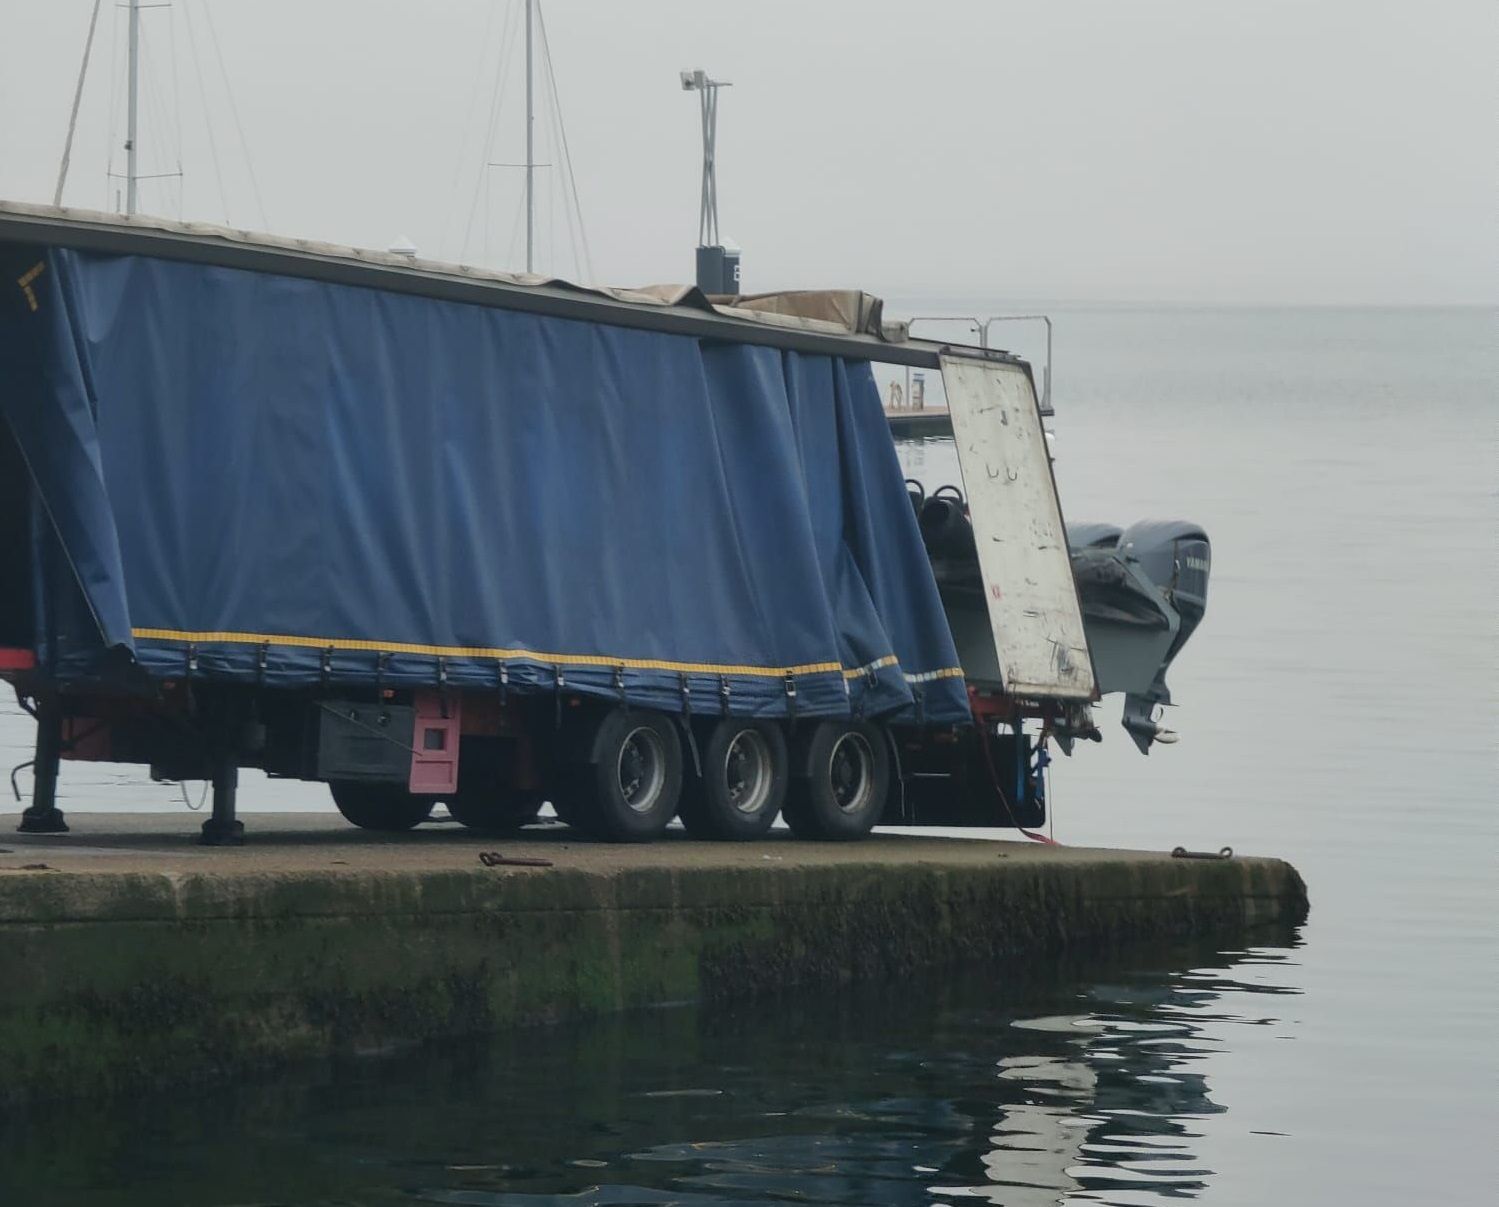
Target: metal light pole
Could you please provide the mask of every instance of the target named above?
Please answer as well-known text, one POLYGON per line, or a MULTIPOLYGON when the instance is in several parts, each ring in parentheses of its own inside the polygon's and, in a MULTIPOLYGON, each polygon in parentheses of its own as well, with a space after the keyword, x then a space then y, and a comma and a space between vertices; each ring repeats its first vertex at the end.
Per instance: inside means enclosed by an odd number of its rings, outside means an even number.
POLYGON ((721 240, 718 218, 716 170, 716 125, 719 88, 733 85, 728 81, 715 81, 703 69, 679 72, 682 90, 699 92, 702 127, 703 162, 700 201, 699 245, 697 251, 697 282, 700 289, 709 294, 739 293, 738 253, 726 253, 721 240))
POLYGON ((700 212, 699 245, 704 246, 719 245, 716 174, 716 124, 719 87, 732 86, 729 81, 713 81, 702 69, 680 72, 681 87, 685 90, 699 92, 702 126, 703 158, 700 212))

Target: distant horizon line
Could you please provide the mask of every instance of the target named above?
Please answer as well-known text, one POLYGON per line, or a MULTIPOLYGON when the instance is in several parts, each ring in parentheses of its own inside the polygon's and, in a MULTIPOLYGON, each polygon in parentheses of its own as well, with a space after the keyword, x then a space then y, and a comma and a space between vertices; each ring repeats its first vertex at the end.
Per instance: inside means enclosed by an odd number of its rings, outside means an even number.
POLYGON ((1109 308, 1152 309, 1220 309, 1224 310, 1287 309, 1322 310, 1474 310, 1499 311, 1499 298, 1485 301, 1437 301, 1431 300, 1389 301, 1319 300, 1311 301, 1267 300, 1097 297, 986 294, 973 292, 891 290, 879 295, 884 302, 978 303, 1023 308, 1059 307, 1069 309, 1109 308))

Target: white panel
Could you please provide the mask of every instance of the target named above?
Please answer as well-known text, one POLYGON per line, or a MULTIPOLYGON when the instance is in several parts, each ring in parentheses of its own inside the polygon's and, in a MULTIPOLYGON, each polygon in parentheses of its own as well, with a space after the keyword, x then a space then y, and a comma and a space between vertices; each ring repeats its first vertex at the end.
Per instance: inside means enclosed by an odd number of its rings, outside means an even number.
POLYGON ((1056 489, 1037 402, 1028 374, 1016 365, 957 356, 942 356, 942 373, 963 481, 977 541, 980 568, 1002 681, 1010 695, 1089 700, 1095 696, 1095 683, 1056 489))

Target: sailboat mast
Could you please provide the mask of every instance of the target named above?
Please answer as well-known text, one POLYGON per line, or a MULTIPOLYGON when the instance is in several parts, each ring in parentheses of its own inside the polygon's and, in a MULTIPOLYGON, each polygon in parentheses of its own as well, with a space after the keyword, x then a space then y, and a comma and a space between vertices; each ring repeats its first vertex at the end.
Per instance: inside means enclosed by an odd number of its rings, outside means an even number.
POLYGON ((126 213, 131 216, 137 212, 137 169, 140 0, 129 0, 127 100, 127 135, 126 139, 127 165, 126 213))
POLYGON ((534 226, 534 123, 533 88, 533 44, 532 29, 534 0, 525 0, 526 104, 526 154, 525 177, 526 231, 526 272, 533 272, 534 226))

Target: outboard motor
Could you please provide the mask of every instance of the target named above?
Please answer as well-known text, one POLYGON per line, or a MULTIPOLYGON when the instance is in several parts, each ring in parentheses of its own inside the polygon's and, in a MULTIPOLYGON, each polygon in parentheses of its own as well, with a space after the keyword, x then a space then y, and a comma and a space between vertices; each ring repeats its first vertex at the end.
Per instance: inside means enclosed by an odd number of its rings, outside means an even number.
POLYGON ((1155 741, 1173 743, 1178 735, 1154 721, 1155 707, 1172 703, 1165 672, 1204 616, 1211 559, 1210 542, 1201 527, 1186 521, 1143 521, 1123 530, 1105 524, 1075 524, 1068 529, 1074 571, 1100 693, 1125 692, 1123 725, 1144 754, 1155 741))
MULTIPOLYGON (((1186 521, 1142 521, 1126 529, 1107 523, 1074 523, 1066 531, 1085 630, 1099 694, 1124 693, 1123 724, 1143 754, 1156 742, 1175 743, 1177 735, 1155 721, 1156 708, 1173 702, 1164 678, 1168 668, 1204 616, 1211 556, 1209 539, 1201 527, 1186 521)), ((917 481, 907 479, 908 492, 965 676, 971 685, 1000 690, 1002 683, 979 567, 974 531, 962 490, 949 484, 926 495, 917 481)), ((1085 704, 1058 719, 1054 732, 1068 753, 1077 738, 1102 739, 1085 704)))

